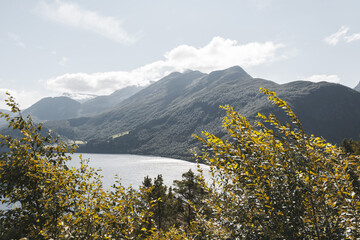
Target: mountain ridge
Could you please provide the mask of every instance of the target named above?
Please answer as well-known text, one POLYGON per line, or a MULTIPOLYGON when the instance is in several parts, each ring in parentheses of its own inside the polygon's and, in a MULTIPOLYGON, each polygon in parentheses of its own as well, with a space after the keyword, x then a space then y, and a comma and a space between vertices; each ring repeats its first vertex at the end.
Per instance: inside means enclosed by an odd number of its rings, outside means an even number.
POLYGON ((69 119, 79 117, 86 117, 98 114, 106 111, 114 107, 119 104, 124 100, 144 88, 142 87, 130 86, 116 91, 109 95, 98 96, 90 99, 86 101, 79 101, 67 96, 49 97, 43 98, 38 101, 28 108, 22 111, 26 114, 30 114, 35 120, 40 121, 58 120, 69 119))
POLYGON ((196 142, 191 136, 205 130, 219 135, 223 134, 221 127, 221 119, 226 113, 218 107, 227 104, 254 122, 257 112, 268 113, 272 112, 279 115, 280 119, 285 120, 286 116, 282 111, 269 103, 264 95, 259 92, 259 88, 263 87, 276 92, 278 96, 286 100, 298 116, 303 125, 306 132, 321 136, 334 143, 338 143, 344 138, 356 138, 360 132, 360 111, 355 106, 360 106, 360 93, 341 85, 324 82, 316 83, 304 81, 299 81, 281 84, 259 78, 253 78, 238 66, 206 74, 196 71, 190 71, 183 73, 172 73, 126 99, 115 108, 107 112, 91 117, 52 122, 47 123, 48 127, 69 138, 87 141, 87 145, 82 146, 80 150, 86 152, 126 153, 155 155, 187 159, 191 158, 190 148, 196 146, 196 142))
POLYGON ((356 85, 354 89, 359 92, 360 92, 360 80, 358 84, 357 85, 357 87, 356 85))

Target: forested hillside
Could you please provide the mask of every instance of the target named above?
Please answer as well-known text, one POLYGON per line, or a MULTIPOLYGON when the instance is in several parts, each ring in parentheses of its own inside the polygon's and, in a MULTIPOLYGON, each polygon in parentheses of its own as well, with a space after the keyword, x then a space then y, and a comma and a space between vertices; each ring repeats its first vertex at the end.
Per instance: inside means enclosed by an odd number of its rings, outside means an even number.
POLYGON ((189 149, 194 147, 195 141, 191 134, 199 134, 201 130, 209 130, 220 135, 224 134, 219 126, 225 113, 219 106, 229 104, 253 122, 258 112, 265 113, 274 112, 279 114, 280 120, 284 120, 284 116, 279 110, 268 104, 265 97, 258 91, 261 86, 277 92, 279 96, 286 100, 293 109, 303 123, 304 131, 323 137, 330 142, 340 144, 344 138, 358 138, 360 131, 360 108, 360 93, 343 85, 324 82, 317 83, 302 81, 297 81, 284 84, 280 84, 267 80, 252 77, 238 66, 227 69, 206 74, 196 71, 190 71, 183 73, 174 73, 156 82, 125 100, 111 111, 91 117, 76 118, 63 121, 48 122, 46 126, 69 139, 86 141, 87 145, 81 147, 80 151, 91 152, 128 153, 145 154, 174 157, 184 159, 191 159, 189 149))

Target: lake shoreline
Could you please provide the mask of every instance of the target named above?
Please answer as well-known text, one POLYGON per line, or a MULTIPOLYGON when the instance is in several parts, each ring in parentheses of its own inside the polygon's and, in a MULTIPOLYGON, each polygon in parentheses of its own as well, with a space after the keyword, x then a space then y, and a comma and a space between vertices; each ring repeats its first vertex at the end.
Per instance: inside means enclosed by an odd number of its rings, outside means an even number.
MULTIPOLYGON (((112 185, 115 179, 114 176, 118 175, 121 180, 121 184, 125 187, 131 186, 136 188, 142 184, 144 177, 148 176, 153 179, 160 173, 163 177, 165 185, 171 187, 174 180, 181 180, 182 174, 186 172, 190 169, 197 174, 197 163, 184 160, 171 158, 145 155, 125 154, 114 154, 92 153, 77 153, 72 154, 72 160, 69 165, 72 166, 78 166, 80 154, 83 159, 89 160, 88 165, 96 169, 102 169, 100 173, 103 177, 104 188, 112 185)), ((210 169, 206 164, 200 164, 201 168, 204 170, 210 169)))

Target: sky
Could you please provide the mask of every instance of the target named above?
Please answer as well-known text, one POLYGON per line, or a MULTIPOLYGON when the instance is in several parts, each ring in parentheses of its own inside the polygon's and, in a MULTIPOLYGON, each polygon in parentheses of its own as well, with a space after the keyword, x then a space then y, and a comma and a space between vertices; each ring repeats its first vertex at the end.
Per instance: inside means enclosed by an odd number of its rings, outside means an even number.
POLYGON ((356 0, 210 0, 134 0, 130 1, 118 0, 0 0, 0 108, 4 108, 4 92, 9 92, 15 97, 21 108, 26 108, 40 99, 49 96, 59 96, 64 93, 75 94, 105 95, 129 85, 145 86, 175 71, 198 70, 205 73, 238 65, 252 76, 274 81, 280 84, 296 80, 325 81, 337 83, 353 88, 360 82, 360 1, 356 0))

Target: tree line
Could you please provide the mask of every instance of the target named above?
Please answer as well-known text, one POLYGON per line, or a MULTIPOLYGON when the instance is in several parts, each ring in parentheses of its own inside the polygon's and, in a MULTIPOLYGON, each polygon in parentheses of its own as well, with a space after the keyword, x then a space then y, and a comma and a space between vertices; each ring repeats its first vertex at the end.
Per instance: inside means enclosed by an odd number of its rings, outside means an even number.
POLYGON ((145 177, 139 189, 123 187, 118 179, 108 191, 103 189, 100 172, 89 167, 87 160, 80 158, 80 167, 71 167, 67 164, 76 148, 62 142, 50 132, 43 132, 41 124, 35 124, 29 116, 22 116, 18 106, 11 96, 6 100, 15 117, 0 112, 16 135, 0 135, 0 143, 3 150, 0 154, 0 197, 5 209, 0 210, 0 239, 356 239, 360 238, 360 183, 359 176, 360 164, 354 142, 348 142, 338 148, 321 138, 305 134, 300 122, 290 107, 273 92, 260 88, 261 92, 265 94, 271 102, 284 110, 290 120, 283 124, 272 114, 266 115, 258 114, 258 121, 253 124, 229 106, 221 106, 227 113, 222 124, 228 135, 220 139, 207 131, 196 137, 201 146, 193 150, 195 158, 210 165, 211 180, 206 182, 200 168, 198 175, 190 170, 182 175, 182 179, 174 181, 173 187, 164 186, 161 174, 154 178, 145 177))

